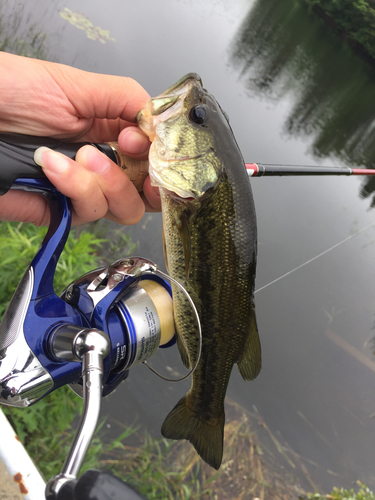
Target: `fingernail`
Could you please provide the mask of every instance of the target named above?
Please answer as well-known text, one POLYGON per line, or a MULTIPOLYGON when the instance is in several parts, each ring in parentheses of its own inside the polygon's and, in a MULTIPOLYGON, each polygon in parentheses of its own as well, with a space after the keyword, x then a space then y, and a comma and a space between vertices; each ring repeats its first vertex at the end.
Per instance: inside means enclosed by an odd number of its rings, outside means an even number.
POLYGON ((84 165, 87 169, 94 173, 101 173, 105 171, 110 165, 110 161, 108 157, 92 146, 85 146, 80 152, 80 160, 84 165))
POLYGON ((69 162, 68 158, 57 152, 46 147, 39 147, 34 153, 34 159, 35 163, 45 169, 55 173, 61 173, 66 170, 69 166, 69 162))
POLYGON ((123 134, 122 141, 122 145, 125 153, 135 155, 141 155, 145 153, 149 149, 150 143, 148 137, 143 134, 144 133, 139 132, 136 128, 132 127, 133 128, 126 129, 121 133, 123 134))

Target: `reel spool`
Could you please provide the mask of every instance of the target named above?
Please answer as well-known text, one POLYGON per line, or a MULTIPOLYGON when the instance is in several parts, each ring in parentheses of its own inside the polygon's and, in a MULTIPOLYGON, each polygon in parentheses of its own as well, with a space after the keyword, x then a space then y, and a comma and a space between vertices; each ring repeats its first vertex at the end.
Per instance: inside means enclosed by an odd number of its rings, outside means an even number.
MULTIPOLYGON (((136 364, 143 363, 152 371, 165 380, 172 381, 184 380, 194 371, 199 361, 202 341, 199 317, 193 302, 185 289, 175 280, 161 272, 151 261, 138 257, 117 261, 107 268, 99 269, 81 277, 70 285, 63 293, 61 298, 70 305, 79 310, 91 328, 101 330, 108 336, 110 343, 109 352, 103 363, 103 396, 109 394, 128 374, 129 369, 136 364), (174 324, 171 286, 168 281, 173 281, 186 296, 196 316, 200 340, 198 356, 195 365, 186 375, 179 379, 170 379, 156 372, 147 362, 159 347, 169 347, 175 343, 175 329, 174 324)), ((81 381, 70 385, 77 394, 82 395, 81 381)), ((54 344, 60 329, 55 329, 49 343, 54 344)), ((70 345, 74 344, 73 338, 69 338, 70 345)))
MULTIPOLYGON (((84 275, 70 285, 61 296, 64 301, 78 310, 91 327, 101 330, 107 334, 110 342, 109 353, 104 360, 103 395, 108 394, 126 377, 130 368, 135 365, 144 362, 155 353, 159 347, 168 347, 175 343, 175 334, 171 286, 163 277, 157 275, 158 271, 156 265, 144 258, 135 257, 117 261, 107 268, 102 268, 84 275)), ((55 344, 56 338, 64 328, 63 324, 60 329, 55 329, 49 341, 51 345, 55 344)), ((76 393, 81 394, 82 389, 74 382, 71 386, 76 393)))
POLYGON ((121 319, 127 334, 128 353, 124 361, 124 353, 117 347, 115 366, 123 360, 127 369, 146 360, 154 354, 158 348, 170 343, 174 337, 175 332, 173 314, 172 298, 164 286, 156 281, 149 279, 142 279, 139 283, 130 293, 117 302, 117 314, 121 319))

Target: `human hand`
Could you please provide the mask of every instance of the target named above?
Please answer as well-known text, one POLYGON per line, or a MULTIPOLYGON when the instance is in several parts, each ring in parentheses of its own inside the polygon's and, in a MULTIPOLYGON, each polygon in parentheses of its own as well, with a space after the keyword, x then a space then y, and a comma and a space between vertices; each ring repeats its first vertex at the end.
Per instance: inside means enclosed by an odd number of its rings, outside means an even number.
MULTIPOLYGON (((146 159, 149 147, 149 140, 135 125, 137 111, 142 108, 149 97, 145 90, 134 80, 127 78, 89 73, 66 66, 12 55, 0 52, 0 64, 2 71, 0 78, 0 132, 14 132, 40 136, 47 136, 78 141, 104 142, 118 140, 120 149, 126 154, 138 159, 146 159)), ((145 210, 160 210, 158 191, 151 187, 148 177, 145 182, 141 198, 123 171, 116 165, 94 148, 87 146, 78 152, 75 162, 50 151, 45 151, 39 159, 47 176, 60 191, 73 200, 73 224, 91 221, 104 216, 123 224, 130 224, 139 221, 145 210)), ((50 222, 46 199, 30 193, 11 191, 0 198, 0 218, 7 220, 20 220, 42 225, 50 222)))

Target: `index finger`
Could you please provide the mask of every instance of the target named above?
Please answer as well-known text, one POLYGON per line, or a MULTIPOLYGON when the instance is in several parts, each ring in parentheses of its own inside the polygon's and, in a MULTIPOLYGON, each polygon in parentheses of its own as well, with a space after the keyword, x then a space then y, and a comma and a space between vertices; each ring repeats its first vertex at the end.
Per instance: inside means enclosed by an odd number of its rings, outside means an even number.
POLYGON ((65 195, 71 199, 73 208, 73 222, 78 224, 95 220, 104 217, 122 224, 134 224, 142 218, 145 209, 144 204, 136 189, 126 174, 113 162, 109 158, 92 146, 85 146, 77 152, 75 161, 55 151, 40 147, 36 152, 35 160, 43 169, 50 181, 65 195))

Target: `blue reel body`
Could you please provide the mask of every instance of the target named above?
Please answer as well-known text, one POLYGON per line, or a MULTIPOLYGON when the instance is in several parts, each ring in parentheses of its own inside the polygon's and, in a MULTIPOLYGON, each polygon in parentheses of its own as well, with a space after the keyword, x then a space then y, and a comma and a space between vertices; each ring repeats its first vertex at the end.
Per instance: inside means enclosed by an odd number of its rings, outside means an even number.
POLYGON ((41 193, 48 197, 51 215, 51 222, 45 238, 19 285, 0 325, 0 403, 13 406, 29 406, 53 390, 66 384, 73 384, 76 391, 82 375, 81 362, 63 360, 55 356, 52 347, 54 332, 63 325, 103 330, 110 338, 110 352, 103 360, 103 395, 109 394, 127 375, 130 367, 152 355, 158 347, 158 334, 160 339, 160 324, 157 312, 151 299, 138 284, 145 278, 155 280, 172 295, 169 283, 159 276, 154 274, 155 264, 142 258, 123 259, 106 268, 101 268, 86 274, 70 284, 60 298, 54 293, 53 282, 56 266, 69 234, 71 222, 70 201, 45 179, 16 179, 14 188, 41 193))

